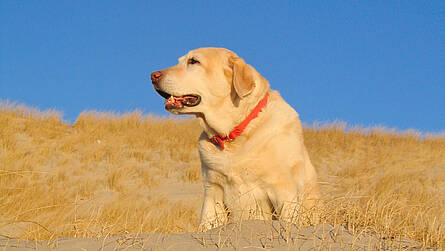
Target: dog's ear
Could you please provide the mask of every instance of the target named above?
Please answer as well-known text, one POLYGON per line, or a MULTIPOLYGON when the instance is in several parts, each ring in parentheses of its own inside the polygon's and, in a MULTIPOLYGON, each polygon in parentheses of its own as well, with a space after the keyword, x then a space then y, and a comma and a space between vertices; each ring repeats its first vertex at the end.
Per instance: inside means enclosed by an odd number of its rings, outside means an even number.
POLYGON ((243 98, 250 94, 253 90, 255 86, 254 75, 254 73, 252 69, 249 65, 245 63, 243 59, 237 57, 232 59, 233 63, 233 78, 232 80, 234 88, 237 94, 240 98, 243 98))

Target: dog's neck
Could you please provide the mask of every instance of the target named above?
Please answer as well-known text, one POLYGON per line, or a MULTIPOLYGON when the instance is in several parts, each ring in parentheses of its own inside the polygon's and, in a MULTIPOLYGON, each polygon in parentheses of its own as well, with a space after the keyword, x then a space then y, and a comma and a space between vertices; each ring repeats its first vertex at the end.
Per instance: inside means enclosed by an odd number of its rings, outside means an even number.
POLYGON ((266 79, 262 79, 258 81, 265 81, 265 83, 258 85, 253 92, 246 97, 242 98, 235 96, 237 93, 233 94, 232 99, 229 99, 222 105, 226 108, 220 110, 226 111, 222 114, 218 111, 198 116, 200 124, 202 128, 207 135, 209 139, 217 135, 224 137, 229 135, 231 131, 243 121, 252 111, 257 105, 260 100, 268 93, 269 89, 269 84, 266 79))

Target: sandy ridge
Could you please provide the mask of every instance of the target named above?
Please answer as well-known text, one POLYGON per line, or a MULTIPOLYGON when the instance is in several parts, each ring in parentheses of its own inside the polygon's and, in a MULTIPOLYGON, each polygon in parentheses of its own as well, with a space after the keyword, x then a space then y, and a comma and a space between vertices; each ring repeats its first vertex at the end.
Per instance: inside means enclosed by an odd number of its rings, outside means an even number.
POLYGON ((402 238, 396 239, 388 239, 373 233, 363 231, 355 234, 341 226, 334 226, 327 224, 300 227, 277 221, 272 222, 253 220, 239 223, 234 223, 202 233, 166 234, 131 234, 103 237, 96 239, 62 238, 47 242, 34 242, 15 239, 0 238, 0 247, 7 250, 219 250, 327 250, 417 250, 422 248, 422 244, 402 238))

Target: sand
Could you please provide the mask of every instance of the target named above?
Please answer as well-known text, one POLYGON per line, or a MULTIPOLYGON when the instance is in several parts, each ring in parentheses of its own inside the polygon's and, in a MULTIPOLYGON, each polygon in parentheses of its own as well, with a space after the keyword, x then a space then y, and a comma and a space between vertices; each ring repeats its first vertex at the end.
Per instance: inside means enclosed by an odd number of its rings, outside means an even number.
POLYGON ((333 226, 328 224, 299 227, 278 221, 266 221, 252 220, 235 224, 231 224, 202 233, 166 234, 132 234, 104 237, 96 239, 64 238, 58 239, 48 242, 34 242, 15 239, 0 238, 0 247, 7 250, 303 250, 417 250, 422 248, 422 244, 405 239, 388 239, 373 233, 363 231, 355 234, 341 226, 333 226))

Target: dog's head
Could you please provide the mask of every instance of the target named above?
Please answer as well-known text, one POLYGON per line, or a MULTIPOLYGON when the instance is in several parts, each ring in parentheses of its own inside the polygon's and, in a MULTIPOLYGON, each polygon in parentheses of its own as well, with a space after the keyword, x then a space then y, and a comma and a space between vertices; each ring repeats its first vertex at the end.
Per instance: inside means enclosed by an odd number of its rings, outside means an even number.
MULTIPOLYGON (((220 48, 202 48, 191 51, 178 59, 178 65, 150 74, 154 89, 165 99, 165 106, 166 110, 175 114, 194 114, 205 119, 207 123, 212 124, 212 120, 219 118, 219 120, 237 120, 237 117, 243 117, 242 110, 243 102, 247 105, 251 102, 255 103, 262 97, 269 86, 266 80, 260 76, 255 69, 246 63, 234 53, 226 49, 220 48)), ((213 125, 212 128, 217 129, 213 125)))

